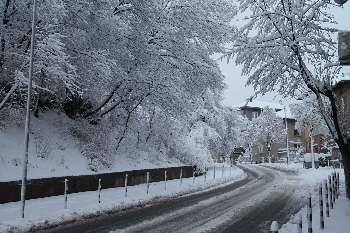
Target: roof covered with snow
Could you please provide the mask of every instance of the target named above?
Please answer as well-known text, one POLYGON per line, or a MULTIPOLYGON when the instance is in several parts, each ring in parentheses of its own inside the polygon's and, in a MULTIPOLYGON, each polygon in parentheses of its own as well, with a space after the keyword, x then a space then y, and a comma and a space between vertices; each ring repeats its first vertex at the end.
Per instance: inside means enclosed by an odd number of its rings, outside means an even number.
POLYGON ((276 112, 277 116, 282 117, 280 118, 284 118, 286 117, 288 119, 294 119, 294 118, 289 107, 290 106, 285 106, 286 112, 284 110, 276 112))
POLYGON ((268 106, 276 110, 276 115, 282 118, 288 117, 286 118, 290 119, 294 119, 290 110, 289 106, 282 105, 278 103, 263 101, 251 100, 253 101, 243 102, 241 103, 234 106, 234 107, 243 108, 258 108, 262 109, 267 106, 268 106), (286 109, 286 112, 283 110, 286 109))
POLYGON ((349 67, 343 66, 340 72, 336 77, 334 81, 335 81, 335 85, 333 86, 335 86, 340 82, 350 82, 350 65, 349 67))
POLYGON ((246 102, 246 101, 236 105, 233 107, 244 108, 242 107, 251 108, 261 108, 261 109, 267 106, 271 107, 272 108, 277 110, 281 110, 284 109, 284 105, 278 104, 278 103, 262 101, 253 100, 246 102))

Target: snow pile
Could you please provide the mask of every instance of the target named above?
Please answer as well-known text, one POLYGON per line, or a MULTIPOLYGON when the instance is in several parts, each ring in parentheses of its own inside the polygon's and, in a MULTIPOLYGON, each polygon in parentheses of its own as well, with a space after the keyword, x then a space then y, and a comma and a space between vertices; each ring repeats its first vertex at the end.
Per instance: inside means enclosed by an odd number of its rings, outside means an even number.
MULTIPOLYGON (((343 170, 338 169, 334 169, 330 167, 321 167, 317 169, 303 169, 301 164, 292 164, 288 165, 282 164, 269 164, 267 165, 281 170, 292 171, 299 174, 300 178, 301 178, 299 182, 300 187, 294 194, 306 198, 309 191, 311 193, 312 203, 312 216, 313 220, 312 224, 314 233, 320 232, 325 233, 344 233, 349 232, 350 226, 349 220, 350 212, 350 200, 345 197, 345 192, 344 175, 343 170), (323 203, 324 207, 324 222, 325 226, 323 230, 320 229, 320 219, 319 198, 319 194, 318 194, 320 183, 324 184, 324 179, 328 179, 328 175, 331 175, 332 172, 339 172, 340 176, 340 196, 336 201, 332 210, 330 207, 330 217, 326 217, 325 202, 323 203)), ((292 216, 289 222, 283 225, 279 231, 279 233, 287 233, 296 232, 297 227, 295 223, 295 218, 301 213, 303 226, 303 233, 307 233, 307 209, 305 205, 295 216, 292 216)), ((323 199, 324 197, 324 190, 323 192, 323 199)))

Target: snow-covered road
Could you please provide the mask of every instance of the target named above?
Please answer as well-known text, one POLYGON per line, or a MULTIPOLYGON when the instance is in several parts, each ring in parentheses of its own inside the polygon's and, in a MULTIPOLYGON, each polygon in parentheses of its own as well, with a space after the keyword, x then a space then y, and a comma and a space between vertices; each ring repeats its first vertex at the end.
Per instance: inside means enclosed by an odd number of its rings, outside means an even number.
MULTIPOLYGON (((285 182, 285 179, 293 179, 293 174, 283 173, 262 167, 253 166, 255 171, 251 170, 251 174, 255 176, 255 179, 251 179, 248 183, 238 188, 215 197, 209 198, 187 207, 173 212, 171 214, 161 215, 153 219, 144 221, 140 223, 125 229, 116 229, 115 232, 265 232, 269 231, 271 220, 277 220, 280 222, 287 222, 291 214, 295 214, 304 205, 304 201, 299 198, 292 195, 296 187, 296 182, 285 182)), ((250 166, 246 166, 245 171, 249 170, 250 166)))
MULTIPOLYGON (((152 183, 150 187, 150 192, 146 194, 146 184, 128 187, 128 196, 125 198, 125 189, 121 187, 103 190, 101 194, 101 203, 97 202, 98 191, 68 194, 68 208, 64 209, 64 195, 39 199, 27 200, 25 219, 20 218, 20 202, 0 204, 0 232, 8 233, 41 232, 131 232, 135 231, 146 232, 166 231, 171 232, 185 231, 194 232, 267 232, 273 220, 278 221, 281 232, 295 232, 296 228, 293 212, 303 206, 299 212, 303 219, 303 223, 307 222, 306 217, 305 201, 308 193, 312 193, 313 214, 316 218, 313 222, 314 232, 347 232, 350 226, 348 222, 349 210, 349 200, 345 198, 343 171, 339 171, 341 175, 340 183, 341 195, 334 208, 330 212, 330 217, 325 218, 325 230, 319 230, 318 195, 319 184, 333 172, 334 168, 303 169, 301 164, 266 164, 241 166, 245 169, 252 169, 260 175, 250 175, 250 179, 246 179, 247 175, 240 169, 231 168, 227 165, 224 170, 221 164, 216 164, 216 178, 212 166, 209 170, 207 176, 183 179, 182 186, 180 180, 168 180, 166 191, 164 188, 164 181, 152 183)), ((303 232, 307 232, 307 227, 304 223, 303 232)))
POLYGON ((101 218, 91 222, 82 223, 78 223, 73 226, 54 230, 49 232, 123 232, 268 232, 271 220, 277 220, 280 222, 287 222, 292 214, 296 213, 304 205, 305 201, 293 195, 297 182, 293 173, 282 172, 259 166, 247 166, 241 167, 249 174, 248 179, 240 181, 226 187, 195 195, 184 197, 147 207, 120 214, 113 217, 101 218), (286 182, 287 178, 291 182, 286 182))

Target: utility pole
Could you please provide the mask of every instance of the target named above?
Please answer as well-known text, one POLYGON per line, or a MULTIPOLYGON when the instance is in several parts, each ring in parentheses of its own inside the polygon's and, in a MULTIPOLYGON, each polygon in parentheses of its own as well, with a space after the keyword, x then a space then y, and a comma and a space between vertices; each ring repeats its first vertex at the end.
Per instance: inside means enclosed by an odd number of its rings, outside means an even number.
POLYGON ((286 112, 286 108, 284 105, 285 117, 286 133, 286 144, 287 160, 287 164, 291 163, 290 162, 289 154, 288 141, 288 128, 287 123, 286 112))
POLYGON ((29 142, 29 136, 30 116, 31 94, 32 85, 33 65, 34 49, 35 39, 35 35, 36 13, 36 8, 37 4, 36 0, 34 0, 33 5, 32 31, 31 36, 30 60, 29 74, 28 87, 27 107, 26 111, 25 132, 24 148, 23 165, 22 183, 21 190, 21 204, 22 218, 24 218, 25 200, 26 189, 27 177, 28 152, 29 142))
POLYGON ((314 161, 314 157, 313 148, 314 144, 313 139, 313 128, 311 124, 310 125, 310 141, 311 147, 310 145, 311 149, 310 147, 311 151, 312 167, 313 168, 315 168, 314 161))

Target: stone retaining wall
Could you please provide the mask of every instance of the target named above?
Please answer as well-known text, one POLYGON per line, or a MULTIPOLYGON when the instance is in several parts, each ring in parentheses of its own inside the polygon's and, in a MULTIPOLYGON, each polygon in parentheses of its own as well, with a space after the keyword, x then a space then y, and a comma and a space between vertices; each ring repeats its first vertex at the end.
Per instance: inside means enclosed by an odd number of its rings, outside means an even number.
MULTIPOLYGON (((179 178, 181 168, 183 178, 191 177, 193 174, 193 170, 192 166, 184 166, 182 167, 160 168, 156 169, 136 170, 121 172, 107 173, 92 175, 57 177, 38 179, 34 179, 28 180, 26 191, 26 200, 60 195, 64 195, 64 180, 68 179, 68 193, 73 193, 89 191, 94 191, 98 189, 98 180, 101 179, 101 185, 102 189, 118 187, 123 187, 125 184, 125 174, 128 174, 128 186, 131 186, 146 183, 146 175, 148 171, 150 182, 155 182, 164 181, 164 177, 165 169, 167 172, 167 179, 170 180, 179 178)), ((19 201, 21 197, 21 179, 20 181, 0 182, 0 204, 19 201)))

